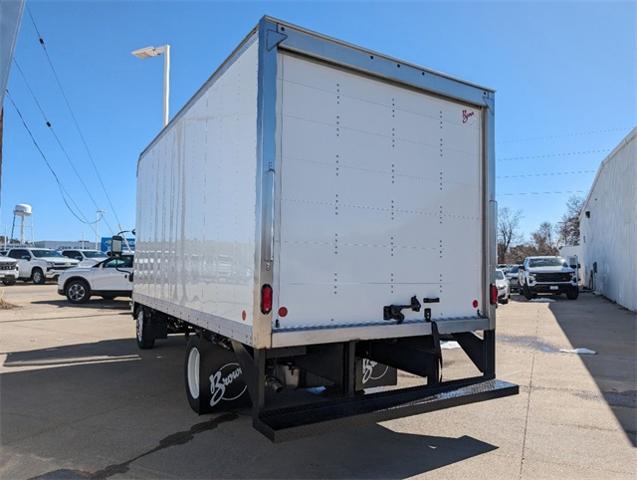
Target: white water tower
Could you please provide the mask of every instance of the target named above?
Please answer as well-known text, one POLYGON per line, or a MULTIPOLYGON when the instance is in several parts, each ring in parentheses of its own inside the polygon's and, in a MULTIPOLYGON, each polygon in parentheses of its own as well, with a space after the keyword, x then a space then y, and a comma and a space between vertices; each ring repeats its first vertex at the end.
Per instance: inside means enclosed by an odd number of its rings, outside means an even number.
POLYGON ((32 209, 31 205, 25 204, 17 204, 14 208, 13 214, 14 214, 13 222, 12 231, 11 237, 13 238, 16 217, 20 218, 20 243, 22 246, 25 242, 24 233, 26 227, 31 227, 32 232, 32 223, 29 225, 28 218, 32 216, 32 209))

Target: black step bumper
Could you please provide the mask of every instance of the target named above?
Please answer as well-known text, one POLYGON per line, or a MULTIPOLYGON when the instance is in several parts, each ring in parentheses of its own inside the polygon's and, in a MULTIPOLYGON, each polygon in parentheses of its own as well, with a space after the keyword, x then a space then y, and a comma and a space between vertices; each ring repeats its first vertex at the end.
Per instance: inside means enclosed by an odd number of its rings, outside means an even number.
POLYGON ((420 386, 364 395, 335 401, 328 401, 306 405, 262 411, 254 423, 254 427, 274 442, 279 442, 326 432, 336 428, 353 426, 371 422, 377 422, 434 411, 457 406, 518 394, 520 389, 517 385, 495 379, 486 381, 481 377, 477 379, 470 379, 453 382, 447 382, 434 386, 420 386))

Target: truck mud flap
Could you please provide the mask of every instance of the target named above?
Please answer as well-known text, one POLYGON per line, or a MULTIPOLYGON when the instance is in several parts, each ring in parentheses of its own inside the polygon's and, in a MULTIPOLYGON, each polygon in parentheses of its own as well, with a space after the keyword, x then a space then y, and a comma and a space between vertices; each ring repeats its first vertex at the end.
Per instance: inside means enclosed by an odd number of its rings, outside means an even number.
POLYGON ((382 392, 332 401, 327 401, 305 405, 262 411, 254 423, 254 427, 275 443, 322 433, 342 427, 349 427, 367 423, 384 421, 512 395, 520 393, 518 385, 495 379, 485 381, 482 376, 475 380, 450 381, 434 386, 421 386, 382 392))

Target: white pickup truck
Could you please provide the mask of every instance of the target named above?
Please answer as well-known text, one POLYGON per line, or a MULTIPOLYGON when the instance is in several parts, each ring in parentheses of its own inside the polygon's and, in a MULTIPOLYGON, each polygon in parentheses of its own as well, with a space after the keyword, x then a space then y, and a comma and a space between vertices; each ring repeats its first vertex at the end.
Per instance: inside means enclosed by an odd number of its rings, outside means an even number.
POLYGON ((88 267, 93 266, 107 259, 108 255, 103 252, 98 250, 82 249, 65 249, 61 250, 61 254, 66 257, 78 260, 81 267, 88 267))
POLYGON ((19 273, 17 262, 15 259, 6 258, 0 255, 0 279, 4 285, 12 285, 16 283, 19 273))
POLYGON ((66 270, 75 267, 80 263, 76 260, 62 256, 59 252, 50 249, 26 247, 17 247, 8 249, 6 257, 17 260, 19 271, 19 279, 26 281, 30 280, 37 284, 44 284, 47 279, 53 279, 57 277, 66 270))
POLYGON ((538 293, 555 294, 560 294, 565 293, 568 299, 573 300, 578 299, 579 291, 576 271, 570 266, 564 258, 556 256, 534 256, 525 258, 523 265, 519 267, 519 287, 526 298, 530 300, 535 297, 538 293))

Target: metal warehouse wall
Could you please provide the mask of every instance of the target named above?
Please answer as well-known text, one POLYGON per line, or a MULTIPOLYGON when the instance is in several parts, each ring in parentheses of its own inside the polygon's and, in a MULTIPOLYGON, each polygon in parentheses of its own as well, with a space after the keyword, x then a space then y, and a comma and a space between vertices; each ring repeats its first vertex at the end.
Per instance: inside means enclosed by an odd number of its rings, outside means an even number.
POLYGON ((637 126, 628 135, 601 164, 580 216, 580 242, 582 250, 583 283, 630 310, 637 311, 637 126))

